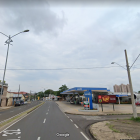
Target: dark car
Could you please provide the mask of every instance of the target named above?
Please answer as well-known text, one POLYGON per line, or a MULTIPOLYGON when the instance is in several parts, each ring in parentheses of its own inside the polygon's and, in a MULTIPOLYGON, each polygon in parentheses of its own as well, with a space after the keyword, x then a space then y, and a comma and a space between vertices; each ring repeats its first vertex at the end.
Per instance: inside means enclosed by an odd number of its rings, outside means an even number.
POLYGON ((20 106, 21 105, 20 101, 16 101, 15 104, 15 106, 20 106))
POLYGON ((23 105, 24 105, 24 101, 22 100, 20 100, 20 104, 23 105))

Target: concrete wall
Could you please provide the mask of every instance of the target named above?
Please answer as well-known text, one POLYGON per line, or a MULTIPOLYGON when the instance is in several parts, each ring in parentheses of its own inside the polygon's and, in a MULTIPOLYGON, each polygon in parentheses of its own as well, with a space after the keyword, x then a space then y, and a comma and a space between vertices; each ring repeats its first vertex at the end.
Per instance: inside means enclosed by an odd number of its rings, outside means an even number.
MULTIPOLYGON (((4 90, 3 95, 1 95, 1 105, 2 107, 6 106, 6 101, 7 91, 8 85, 5 85, 3 86, 4 90)), ((1 84, 0 87, 1 89, 1 84)))

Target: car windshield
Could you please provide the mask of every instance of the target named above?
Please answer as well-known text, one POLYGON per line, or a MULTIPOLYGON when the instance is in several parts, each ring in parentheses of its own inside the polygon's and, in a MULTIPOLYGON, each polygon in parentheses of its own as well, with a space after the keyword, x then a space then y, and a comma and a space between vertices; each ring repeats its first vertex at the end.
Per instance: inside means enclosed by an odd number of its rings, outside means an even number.
POLYGON ((16 101, 16 103, 20 103, 20 101, 16 101))

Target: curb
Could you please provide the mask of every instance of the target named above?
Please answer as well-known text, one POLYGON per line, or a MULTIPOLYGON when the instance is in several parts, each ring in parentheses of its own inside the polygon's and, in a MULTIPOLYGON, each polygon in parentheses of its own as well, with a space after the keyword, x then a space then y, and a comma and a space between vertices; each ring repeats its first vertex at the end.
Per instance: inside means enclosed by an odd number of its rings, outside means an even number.
MULTIPOLYGON (((78 115, 91 116, 102 116, 115 115, 133 115, 133 113, 121 114, 81 114, 75 113, 65 112, 63 112, 67 114, 78 115)), ((140 114, 140 113, 136 113, 139 114, 140 114)))

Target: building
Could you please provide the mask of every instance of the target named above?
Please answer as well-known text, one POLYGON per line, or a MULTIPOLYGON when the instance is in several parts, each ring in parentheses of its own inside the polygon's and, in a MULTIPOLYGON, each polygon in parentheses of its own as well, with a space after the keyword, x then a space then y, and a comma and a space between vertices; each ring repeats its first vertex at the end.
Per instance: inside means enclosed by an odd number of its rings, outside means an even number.
POLYGON ((8 90, 6 98, 7 102, 6 101, 6 106, 10 106, 14 105, 16 101, 21 100, 26 101, 26 95, 25 97, 26 93, 27 92, 19 92, 19 95, 18 92, 9 92, 8 90))
POLYGON ((7 102, 6 106, 12 106, 13 104, 13 93, 11 92, 7 92, 7 96, 6 97, 8 101, 7 102))
POLYGON ((121 90, 120 86, 116 85, 114 85, 113 88, 114 88, 114 92, 121 92, 121 90))
POLYGON ((83 95, 85 91, 87 91, 91 90, 92 94, 92 99, 93 103, 98 103, 98 95, 109 95, 107 94, 111 91, 106 88, 102 88, 92 87, 75 87, 70 89, 69 89, 60 93, 61 94, 67 95, 71 94, 73 99, 75 99, 75 95, 79 97, 79 99, 78 98, 77 101, 78 104, 78 100, 80 100, 80 95, 83 95))
POLYGON ((124 84, 118 85, 114 84, 116 85, 113 86, 115 94, 117 92, 118 93, 119 92, 126 93, 130 93, 130 88, 129 84, 125 85, 124 84))
MULTIPOLYGON (((0 95, 1 97, 1 101, 0 106, 2 107, 6 106, 7 102, 6 95, 7 97, 7 93, 8 85, 7 83, 4 83, 3 88, 3 93, 4 94, 0 95)), ((0 80, 0 94, 1 92, 2 86, 2 82, 0 80)))

